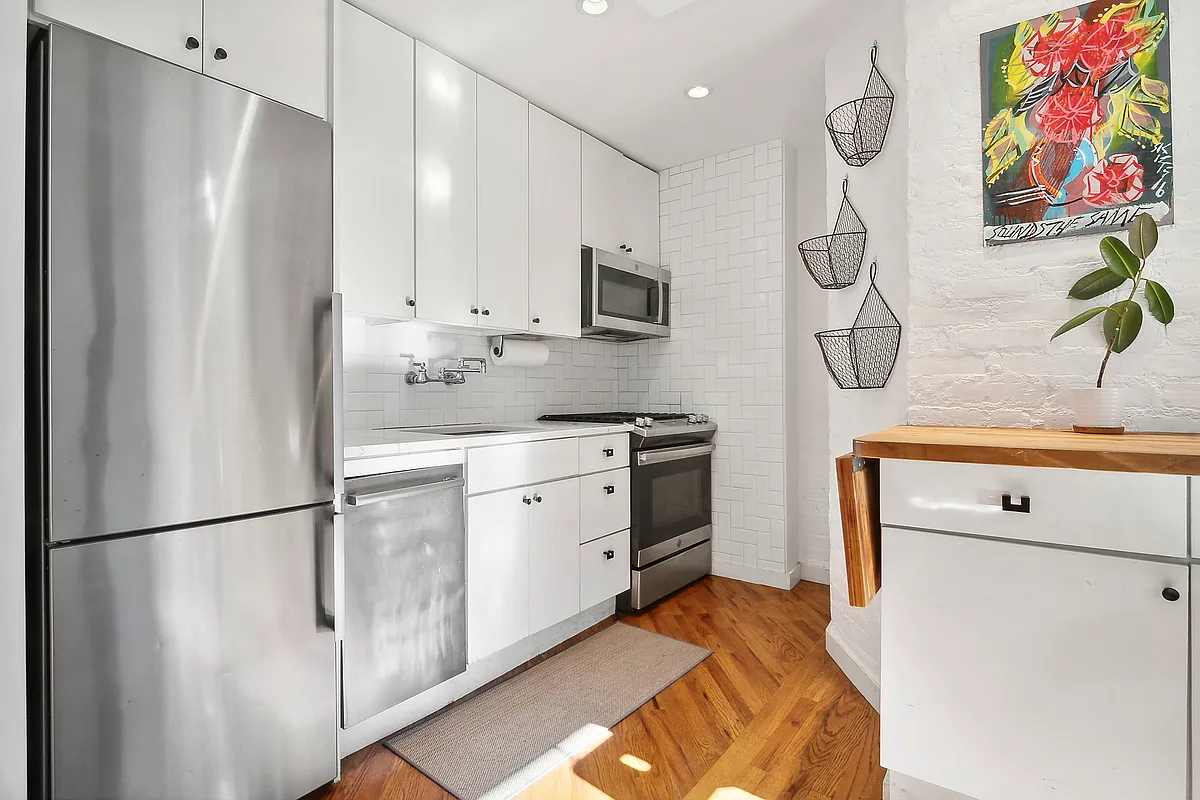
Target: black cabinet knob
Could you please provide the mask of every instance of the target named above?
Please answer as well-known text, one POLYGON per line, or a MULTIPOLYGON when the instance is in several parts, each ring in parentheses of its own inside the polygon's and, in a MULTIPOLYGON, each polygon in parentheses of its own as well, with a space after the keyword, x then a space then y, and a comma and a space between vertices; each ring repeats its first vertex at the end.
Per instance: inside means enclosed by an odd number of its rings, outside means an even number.
POLYGON ((226 50, 222 48, 217 48, 214 52, 214 58, 217 60, 224 60, 229 56, 226 50))
POLYGON ((527 505, 531 505, 532 503, 532 499, 527 496, 522 497, 522 502, 527 505))
POLYGON ((535 502, 540 503, 543 501, 543 497, 535 494, 533 498, 535 502))
POLYGON ((415 307, 416 303, 416 299, 407 296, 406 301, 406 305, 409 307, 415 307))
POLYGON ((541 322, 540 318, 536 317, 531 320, 535 324, 540 324, 541 322))
POLYGON ((199 48, 200 44, 199 40, 194 37, 188 37, 185 41, 185 46, 187 50, 194 50, 199 48))
POLYGON ((1162 592, 1163 598, 1169 602, 1175 602, 1179 600, 1181 596, 1179 591, 1172 587, 1167 587, 1162 592))
POLYGON ((485 308, 486 309, 483 309, 482 313, 485 317, 490 315, 490 310, 485 308))
POLYGON ((611 550, 607 550, 603 553, 606 560, 612 560, 615 556, 615 551, 611 550))
POLYGON ((610 448, 607 448, 603 450, 605 457, 610 458, 614 457, 615 453, 614 449, 610 448))
POLYGON ((479 313, 479 308, 475 307, 470 308, 470 313, 474 315, 478 315, 479 313))
POLYGON ((611 495, 615 493, 615 485, 608 485, 603 487, 606 495, 611 495))

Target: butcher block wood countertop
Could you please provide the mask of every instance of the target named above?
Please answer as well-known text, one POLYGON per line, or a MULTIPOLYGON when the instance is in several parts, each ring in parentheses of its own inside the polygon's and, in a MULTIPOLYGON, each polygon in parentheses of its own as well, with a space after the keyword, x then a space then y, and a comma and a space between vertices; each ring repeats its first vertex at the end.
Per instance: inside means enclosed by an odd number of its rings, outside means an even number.
POLYGON ((867 459, 891 459, 1003 465, 1200 476, 1200 434, 1182 433, 1127 433, 1120 435, 1101 435, 1052 430, 953 427, 898 426, 855 439, 854 456, 867 459))

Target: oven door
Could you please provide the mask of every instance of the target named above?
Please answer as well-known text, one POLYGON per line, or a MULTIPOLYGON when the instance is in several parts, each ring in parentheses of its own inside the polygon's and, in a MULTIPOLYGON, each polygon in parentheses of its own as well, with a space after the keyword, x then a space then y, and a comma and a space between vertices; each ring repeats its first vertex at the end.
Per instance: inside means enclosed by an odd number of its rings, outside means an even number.
POLYGON ((647 336, 667 336, 669 332, 669 272, 622 256, 597 250, 593 252, 592 270, 585 290, 590 293, 584 300, 590 311, 586 326, 595 329, 622 331, 647 336))
POLYGON ((635 569, 644 567, 711 538, 712 453, 715 447, 710 443, 638 452, 632 471, 632 565, 635 569))

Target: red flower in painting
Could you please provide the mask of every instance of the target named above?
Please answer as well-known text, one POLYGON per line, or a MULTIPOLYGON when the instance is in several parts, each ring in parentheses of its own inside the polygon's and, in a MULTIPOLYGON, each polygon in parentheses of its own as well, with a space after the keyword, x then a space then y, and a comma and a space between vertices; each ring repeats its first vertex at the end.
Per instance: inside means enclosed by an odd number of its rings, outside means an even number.
POLYGON ((1101 101, 1090 86, 1073 86, 1068 84, 1046 99, 1036 113, 1036 119, 1044 135, 1050 140, 1070 144, 1078 144, 1104 118, 1101 101))
POLYGON ((1134 202, 1141 198, 1145 191, 1144 180, 1144 169, 1135 154, 1119 154, 1097 164, 1085 177, 1084 192, 1084 199, 1093 206, 1104 207, 1134 202))
POLYGON ((1129 27, 1132 17, 1132 12, 1126 12, 1106 22, 1098 23, 1089 26, 1079 45, 1078 52, 1078 59, 1082 66, 1098 78, 1139 51, 1144 45, 1143 36, 1129 27))
POLYGON ((1027 68, 1036 77, 1043 78, 1069 71, 1077 59, 1079 48, 1082 43, 1083 21, 1079 18, 1061 20, 1048 34, 1040 32, 1022 49, 1021 57, 1027 68))

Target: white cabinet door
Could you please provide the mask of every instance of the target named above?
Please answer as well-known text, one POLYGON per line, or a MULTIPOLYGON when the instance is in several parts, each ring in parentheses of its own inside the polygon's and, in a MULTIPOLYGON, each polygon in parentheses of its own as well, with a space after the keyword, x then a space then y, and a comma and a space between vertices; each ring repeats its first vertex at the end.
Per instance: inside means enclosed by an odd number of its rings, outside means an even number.
POLYGON ((478 259, 477 300, 480 311, 478 323, 489 328, 522 331, 529 330, 529 105, 526 100, 480 75, 477 83, 478 143, 478 259))
POLYGON ((416 48, 416 160, 417 202, 416 231, 418 318, 436 323, 476 324, 477 237, 476 222, 477 197, 476 102, 476 73, 418 41, 416 48))
POLYGON ((333 116, 334 148, 335 262, 346 311, 386 319, 411 319, 414 315, 415 293, 414 176, 414 40, 346 3, 338 0, 335 11, 334 80, 333 116))
POLYGON ((578 550, 580 518, 579 478, 529 488, 534 502, 530 509, 529 542, 529 631, 533 634, 579 613, 580 585, 578 550))
POLYGON ((468 499, 467 514, 468 559, 467 568, 468 660, 474 662, 529 636, 529 506, 523 501, 532 494, 523 488, 468 499))
POLYGON ((623 238, 623 201, 626 183, 626 159, 619 152, 584 132, 582 136, 582 187, 583 191, 582 244, 613 252, 622 252, 622 245, 628 244, 623 238))
POLYGON ((204 0, 204 72, 211 76, 323 118, 327 115, 330 0, 204 0))
POLYGON ((623 218, 622 233, 628 248, 626 252, 634 259, 656 266, 660 265, 660 247, 659 180, 658 174, 625 157, 623 204, 623 218))
POLYGON ((629 590, 631 581, 630 556, 630 531, 626 530, 582 545, 577 549, 580 565, 580 608, 587 609, 629 590))
POLYGON ((882 764, 889 769, 982 800, 1184 800, 1187 794, 1189 585, 1187 566, 951 535, 885 528, 883 546, 886 595, 882 623, 882 764))
POLYGON ((529 125, 530 147, 530 233, 529 330, 535 334, 576 338, 581 335, 581 146, 581 131, 531 105, 529 125))
POLYGON ((69 0, 32 0, 31 11, 196 71, 202 70, 203 56, 200 44, 204 36, 203 0, 69 0), (189 47, 188 38, 194 39, 195 47, 189 47))

